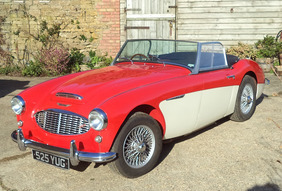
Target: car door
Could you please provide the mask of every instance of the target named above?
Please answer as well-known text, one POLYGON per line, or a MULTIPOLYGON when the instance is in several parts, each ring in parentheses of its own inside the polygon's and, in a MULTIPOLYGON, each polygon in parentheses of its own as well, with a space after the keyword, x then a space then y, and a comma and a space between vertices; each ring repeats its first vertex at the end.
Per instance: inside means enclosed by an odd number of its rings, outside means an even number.
POLYGON ((223 46, 220 44, 205 43, 201 45, 201 49, 198 74, 203 81, 203 91, 201 103, 199 110, 197 123, 196 128, 199 128, 207 125, 219 119, 232 113, 234 109, 234 106, 238 91, 238 87, 235 83, 235 76, 232 69, 228 66, 223 46))
POLYGON ((205 72, 198 75, 203 79, 203 86, 204 90, 202 92, 202 97, 198 115, 198 118, 196 127, 199 128, 207 125, 211 123, 232 113, 234 109, 234 106, 238 90, 238 86, 235 85, 235 80, 232 76, 232 70, 228 68, 229 69, 224 69, 213 71, 205 72))

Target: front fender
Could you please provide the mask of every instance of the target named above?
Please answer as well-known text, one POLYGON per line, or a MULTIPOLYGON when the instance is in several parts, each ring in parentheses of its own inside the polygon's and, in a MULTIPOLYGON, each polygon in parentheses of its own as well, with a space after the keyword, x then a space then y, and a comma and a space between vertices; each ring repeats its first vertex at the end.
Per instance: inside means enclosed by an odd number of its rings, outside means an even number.
POLYGON ((133 92, 123 94, 113 98, 102 105, 98 107, 107 113, 108 121, 108 126, 104 130, 100 131, 100 135, 103 139, 103 141, 100 145, 101 152, 105 152, 109 151, 120 129, 130 116, 134 114, 135 112, 140 111, 144 112, 148 114, 156 120, 160 124, 162 132, 165 132, 165 122, 164 117, 159 108, 159 103, 148 98, 146 99, 135 96, 133 96, 133 92))
POLYGON ((99 135, 103 137, 103 143, 100 145, 103 152, 108 152, 110 149, 120 129, 128 117, 130 117, 134 112, 141 111, 147 113, 155 119, 160 125, 164 136, 166 129, 166 125, 164 117, 159 107, 160 102, 169 98, 184 94, 185 92, 185 83, 183 83, 183 77, 173 79, 167 80, 134 89, 115 96, 109 99, 97 107, 103 110, 107 114, 108 118, 108 127, 101 131, 99 135))

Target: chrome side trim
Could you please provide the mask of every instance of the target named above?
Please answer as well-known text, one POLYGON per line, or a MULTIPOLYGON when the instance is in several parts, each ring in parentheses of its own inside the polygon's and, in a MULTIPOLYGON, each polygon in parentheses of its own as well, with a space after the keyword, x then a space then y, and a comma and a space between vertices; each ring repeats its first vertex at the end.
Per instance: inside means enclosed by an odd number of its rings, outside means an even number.
POLYGON ((60 97, 71 98, 72 99, 81 100, 84 98, 81 96, 76 94, 61 92, 59 92, 55 94, 57 95, 55 96, 60 97))
POLYGON ((77 150, 77 147, 74 140, 73 139, 70 143, 70 149, 66 149, 43 144, 41 143, 30 140, 24 138, 21 127, 19 129, 12 132, 11 137, 14 142, 17 142, 20 150, 23 151, 28 147, 34 149, 52 154, 67 158, 69 158, 71 163, 74 167, 78 165, 80 161, 91 162, 101 163, 105 162, 109 162, 113 160, 118 156, 114 152, 98 153, 82 152, 77 150))
POLYGON ((183 98, 185 95, 185 94, 177 96, 167 99, 166 101, 170 101, 171 100, 183 98))
POLYGON ((69 104, 65 104, 57 103, 58 106, 68 107, 72 105, 69 104))

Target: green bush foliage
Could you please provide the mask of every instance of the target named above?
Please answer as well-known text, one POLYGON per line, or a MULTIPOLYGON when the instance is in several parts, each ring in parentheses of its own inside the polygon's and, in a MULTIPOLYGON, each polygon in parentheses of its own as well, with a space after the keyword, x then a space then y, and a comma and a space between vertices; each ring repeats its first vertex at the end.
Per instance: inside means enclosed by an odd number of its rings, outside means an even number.
POLYGON ((44 72, 44 70, 42 64, 37 61, 33 62, 34 61, 29 61, 31 62, 27 64, 22 70, 22 75, 25 76, 41 76, 44 72))
POLYGON ((85 56, 84 54, 80 52, 81 51, 76 48, 73 48, 71 51, 69 58, 68 67, 70 71, 79 72, 80 70, 80 66, 83 62, 83 60, 85 56))
POLYGON ((87 64, 89 68, 93 69, 102 67, 109 66, 113 60, 111 56, 110 58, 107 53, 104 55, 100 56, 96 54, 96 52, 91 50, 90 52, 89 50, 89 58, 90 58, 88 63, 87 64))
POLYGON ((271 58, 278 57, 278 55, 282 50, 282 42, 277 42, 275 41, 275 37, 266 35, 263 40, 259 40, 255 45, 258 50, 257 53, 257 57, 262 58, 271 58))
POLYGON ((17 75, 21 73, 21 68, 19 66, 11 64, 7 64, 3 67, 0 67, 0 74, 9 75, 14 74, 12 75, 17 75))

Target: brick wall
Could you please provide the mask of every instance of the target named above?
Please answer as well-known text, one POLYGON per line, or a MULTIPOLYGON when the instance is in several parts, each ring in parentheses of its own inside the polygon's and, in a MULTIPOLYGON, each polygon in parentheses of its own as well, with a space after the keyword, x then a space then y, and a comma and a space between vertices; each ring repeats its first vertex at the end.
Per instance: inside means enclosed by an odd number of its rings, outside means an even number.
POLYGON ((109 56, 115 56, 120 47, 120 18, 119 14, 120 7, 119 0, 43 0, 0 0, 0 18, 3 20, 0 23, 0 30, 2 41, 6 42, 0 45, 3 50, 11 52, 14 57, 24 60, 29 59, 40 46, 33 38, 35 36, 39 33, 40 28, 40 24, 44 19, 51 26, 52 24, 61 23, 62 29, 61 28, 60 39, 61 43, 68 49, 75 48, 81 49, 82 52, 86 52, 90 50, 96 50, 98 54, 103 54, 107 52, 109 56))
POLYGON ((119 0, 103 0, 100 2, 98 2, 96 8, 97 8, 97 12, 99 16, 99 20, 106 24, 103 29, 103 32, 100 39, 99 40, 99 45, 98 47, 102 50, 107 50, 110 55, 113 55, 117 53, 120 47, 120 4, 119 0))

